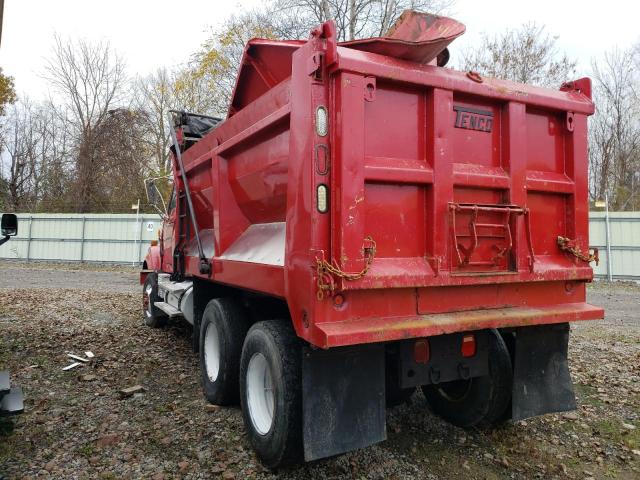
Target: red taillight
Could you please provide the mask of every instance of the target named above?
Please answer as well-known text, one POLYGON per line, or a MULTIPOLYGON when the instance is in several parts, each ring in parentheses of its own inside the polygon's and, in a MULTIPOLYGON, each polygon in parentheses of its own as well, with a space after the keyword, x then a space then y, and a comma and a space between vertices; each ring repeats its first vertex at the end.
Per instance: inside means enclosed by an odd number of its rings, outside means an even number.
POLYGON ((476 353, 476 342, 475 335, 469 334, 463 336, 462 340, 461 351, 462 356, 466 358, 473 357, 476 353))
POLYGON ((424 364, 428 363, 430 354, 428 341, 427 339, 423 339, 415 342, 414 349, 414 359, 416 363, 420 364, 424 364))

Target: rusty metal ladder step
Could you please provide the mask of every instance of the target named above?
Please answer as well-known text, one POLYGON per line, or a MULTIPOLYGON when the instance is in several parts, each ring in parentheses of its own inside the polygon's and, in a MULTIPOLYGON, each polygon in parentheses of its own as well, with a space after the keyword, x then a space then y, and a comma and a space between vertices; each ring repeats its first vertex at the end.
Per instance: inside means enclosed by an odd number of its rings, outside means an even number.
POLYGON ((527 237, 531 268, 535 259, 532 248, 529 219, 529 209, 515 205, 469 204, 450 203, 449 208, 451 219, 451 224, 458 267, 469 266, 481 266, 494 267, 499 264, 499 259, 504 258, 513 250, 513 236, 511 230, 511 222, 513 217, 523 216, 525 221, 525 228, 527 237), (472 261, 471 257, 478 247, 479 239, 486 237, 499 238, 504 240, 506 246, 497 252, 496 256, 491 260, 478 260, 472 261), (457 232, 456 223, 456 213, 471 213, 471 218, 469 225, 469 234, 467 235, 457 232), (478 214, 482 212, 503 215, 504 222, 500 223, 478 223, 478 214), (504 235, 491 235, 479 233, 478 228, 500 230, 504 235), (462 237, 471 237, 471 243, 467 249, 457 240, 462 237))

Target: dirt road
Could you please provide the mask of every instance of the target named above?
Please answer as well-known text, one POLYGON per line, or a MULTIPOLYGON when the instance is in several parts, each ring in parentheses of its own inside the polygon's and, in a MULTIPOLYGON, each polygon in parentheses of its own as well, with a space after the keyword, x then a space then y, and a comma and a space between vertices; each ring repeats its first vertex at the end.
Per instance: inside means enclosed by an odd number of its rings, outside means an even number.
POLYGON ((607 307, 606 321, 574 326, 570 348, 571 366, 580 406, 575 413, 547 416, 513 424, 490 433, 456 429, 429 413, 421 393, 414 395, 410 404, 387 411, 388 441, 357 452, 273 473, 262 469, 246 440, 239 409, 207 407, 201 393, 197 359, 190 349, 190 328, 177 324, 157 331, 143 326, 137 277, 132 270, 94 272, 61 266, 55 268, 0 264, 0 367, 11 369, 13 380, 26 390, 26 413, 12 421, 0 421, 0 477, 12 478, 165 478, 406 479, 607 478, 640 479, 640 287, 620 284, 611 287, 601 284, 590 288, 590 302, 607 307), (92 363, 70 372, 60 370, 69 363, 66 352, 81 353, 90 349, 97 355, 92 363), (145 391, 123 399, 119 390, 140 383, 145 391))

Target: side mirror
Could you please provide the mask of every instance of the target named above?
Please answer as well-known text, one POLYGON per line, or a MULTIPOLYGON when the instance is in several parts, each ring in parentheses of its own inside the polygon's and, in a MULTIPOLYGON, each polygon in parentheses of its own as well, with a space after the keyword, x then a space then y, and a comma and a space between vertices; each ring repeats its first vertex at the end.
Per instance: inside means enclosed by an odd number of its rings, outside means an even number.
POLYGON ((167 216, 167 207, 164 200, 163 196, 158 186, 157 181, 160 180, 166 180, 167 177, 156 177, 154 178, 148 178, 144 180, 145 186, 145 190, 148 202, 150 203, 163 218, 167 216))
POLYGON ((8 237, 17 235, 18 231, 18 220, 16 214, 2 214, 0 232, 1 236, 8 237))

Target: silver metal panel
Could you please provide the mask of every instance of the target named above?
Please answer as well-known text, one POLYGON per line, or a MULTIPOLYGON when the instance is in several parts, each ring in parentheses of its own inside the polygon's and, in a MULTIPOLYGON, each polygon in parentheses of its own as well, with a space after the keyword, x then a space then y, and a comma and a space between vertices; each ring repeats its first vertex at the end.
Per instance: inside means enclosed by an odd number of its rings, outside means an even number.
POLYGON ((161 218, 157 215, 142 214, 138 216, 131 214, 18 214, 19 224, 19 235, 0 247, 0 258, 6 258, 24 260, 51 260, 56 261, 85 262, 140 263, 146 254, 150 241, 157 238, 157 232, 161 225, 161 218))
POLYGON ((154 305, 165 313, 171 318, 179 317, 183 315, 182 314, 178 309, 171 305, 167 303, 163 302, 155 302, 154 305))
MULTIPOLYGON (((193 282, 189 280, 178 282, 170 281, 170 274, 158 274, 158 295, 164 299, 163 305, 167 305, 172 309, 171 311, 179 312, 189 323, 193 324, 194 319, 193 308, 193 282)), ((169 312, 161 307, 164 311, 169 314, 169 312)))
MULTIPOLYGON (((214 229, 205 229, 200 231, 200 237, 202 245, 204 256, 207 258, 211 258, 215 255, 214 242, 214 229)), ((187 256, 198 257, 199 253, 196 238, 192 237, 185 247, 185 255, 187 256)))
POLYGON ((259 224, 253 224, 243 233, 237 241, 228 248, 220 258, 230 260, 234 260, 246 262, 282 266, 284 265, 285 247, 285 222, 275 222, 277 223, 259 224))
POLYGON ((620 279, 640 281, 640 212, 609 212, 610 232, 610 243, 611 259, 608 258, 606 246, 607 244, 605 218, 605 212, 590 212, 590 245, 599 249, 600 257, 600 263, 597 267, 593 264, 595 277, 606 278, 609 264, 613 279, 620 279))
POLYGON ((160 292, 164 291, 173 293, 177 295, 181 294, 188 289, 192 287, 192 281, 174 282, 171 281, 162 274, 158 280, 158 288, 160 292))
POLYGON ((180 305, 180 309, 184 317, 190 324, 194 325, 193 300, 193 288, 188 289, 183 295, 181 299, 180 305))

